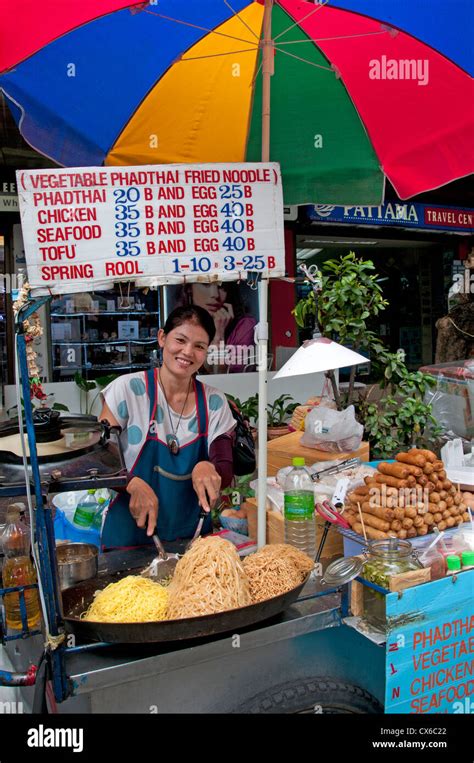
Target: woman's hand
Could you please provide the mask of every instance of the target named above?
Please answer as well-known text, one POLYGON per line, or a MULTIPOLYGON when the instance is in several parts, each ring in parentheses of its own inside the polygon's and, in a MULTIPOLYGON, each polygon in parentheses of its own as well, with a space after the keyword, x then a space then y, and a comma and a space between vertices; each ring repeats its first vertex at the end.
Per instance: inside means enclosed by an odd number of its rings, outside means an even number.
POLYGON ((213 344, 218 344, 218 342, 224 340, 225 331, 229 323, 234 317, 234 313, 232 305, 229 303, 225 303, 221 308, 214 313, 211 313, 216 328, 216 332, 213 344))
POLYGON ((212 506, 216 501, 218 497, 221 483, 221 478, 212 463, 207 461, 203 461, 197 463, 192 472, 192 481, 193 487, 198 497, 200 506, 208 513, 212 506))
POLYGON ((145 528, 148 536, 153 535, 156 527, 158 512, 158 500, 156 494, 152 489, 145 481, 138 477, 133 477, 128 484, 126 489, 130 496, 129 510, 139 528, 145 528))

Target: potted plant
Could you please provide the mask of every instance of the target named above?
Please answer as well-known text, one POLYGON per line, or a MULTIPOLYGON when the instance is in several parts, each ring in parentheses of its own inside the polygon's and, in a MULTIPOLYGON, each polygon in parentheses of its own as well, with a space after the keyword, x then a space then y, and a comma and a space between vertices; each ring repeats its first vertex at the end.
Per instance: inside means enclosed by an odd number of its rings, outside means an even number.
MULTIPOLYGON (((282 435, 288 433, 288 423, 295 409, 300 403, 292 401, 292 396, 284 394, 275 400, 272 404, 267 406, 267 412, 268 432, 267 439, 270 440, 282 435)), ((249 397, 246 401, 242 402, 237 398, 227 393, 227 397, 231 399, 238 407, 244 418, 248 419, 251 426, 251 431, 255 441, 258 433, 256 427, 258 420, 258 394, 249 397)))
POLYGON ((283 394, 275 400, 272 404, 267 406, 268 434, 266 439, 271 440, 288 433, 288 423, 295 409, 300 403, 293 401, 291 395, 283 394))

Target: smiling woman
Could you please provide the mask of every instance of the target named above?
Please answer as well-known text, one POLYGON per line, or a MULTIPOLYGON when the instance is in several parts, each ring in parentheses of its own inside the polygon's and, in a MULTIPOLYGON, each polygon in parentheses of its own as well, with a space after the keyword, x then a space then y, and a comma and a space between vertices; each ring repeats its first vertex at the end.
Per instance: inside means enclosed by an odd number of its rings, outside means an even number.
POLYGON ((221 487, 229 485, 233 476, 232 433, 235 423, 225 396, 218 390, 196 380, 195 375, 204 363, 215 332, 214 321, 206 310, 197 305, 174 309, 159 333, 158 341, 163 353, 162 368, 122 376, 103 390, 104 406, 100 417, 122 428, 122 442, 129 480, 126 493, 120 494, 110 507, 103 529, 102 542, 106 548, 141 545, 150 541, 155 529, 162 540, 192 537, 198 524, 200 506, 208 513, 202 531, 211 532, 210 508, 217 498, 221 487))

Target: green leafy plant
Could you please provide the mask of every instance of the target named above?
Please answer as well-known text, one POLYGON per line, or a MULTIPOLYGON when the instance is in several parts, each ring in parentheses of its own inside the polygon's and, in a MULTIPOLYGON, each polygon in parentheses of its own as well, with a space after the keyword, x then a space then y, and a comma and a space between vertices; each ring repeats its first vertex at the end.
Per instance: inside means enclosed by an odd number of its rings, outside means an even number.
POLYGON ((55 410, 67 412, 69 411, 68 405, 67 407, 65 404, 55 402, 52 407, 52 410, 55 410))
MULTIPOLYGON (((290 395, 284 394, 279 397, 271 404, 267 406, 267 421, 269 427, 275 427, 282 426, 289 421, 295 409, 301 403, 295 402, 288 403, 294 399, 290 395)), ((233 401, 238 407, 244 418, 248 418, 251 423, 256 423, 258 420, 258 393, 243 401, 227 393, 227 397, 233 401)))
POLYGON ((86 415, 90 415, 101 392, 101 390, 118 377, 118 374, 109 374, 101 377, 97 377, 95 381, 89 381, 79 373, 75 373, 74 380, 80 391, 80 412, 86 415), (97 389, 97 392, 90 402, 88 393, 93 391, 97 389))
POLYGON ((377 280, 373 262, 360 259, 352 252, 338 260, 327 261, 322 267, 321 286, 316 299, 314 291, 297 304, 294 313, 297 324, 301 326, 305 325, 311 312, 317 309, 316 322, 323 335, 357 351, 365 351, 370 355, 371 369, 378 381, 364 398, 358 401, 354 400, 355 365, 351 370, 347 394, 342 395, 335 389, 335 397, 339 410, 354 402, 358 419, 364 426, 374 457, 389 457, 401 449, 427 444, 431 447, 441 431, 432 415, 432 407, 424 402, 425 393, 435 382, 431 377, 420 372, 410 372, 406 365, 404 351, 391 352, 370 328, 369 322, 388 306, 377 280), (383 393, 377 401, 369 399, 375 388, 383 393))
POLYGON ((271 404, 267 406, 267 418, 269 427, 280 427, 287 423, 290 419, 295 409, 300 403, 294 401, 290 403, 293 399, 290 395, 283 394, 279 397, 271 404))

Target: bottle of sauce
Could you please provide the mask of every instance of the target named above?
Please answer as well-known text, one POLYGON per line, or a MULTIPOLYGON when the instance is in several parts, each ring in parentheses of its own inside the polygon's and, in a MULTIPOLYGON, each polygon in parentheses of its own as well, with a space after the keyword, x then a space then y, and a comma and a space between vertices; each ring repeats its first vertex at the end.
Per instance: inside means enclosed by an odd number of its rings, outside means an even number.
MULTIPOLYGON (((29 585, 37 582, 36 573, 30 557, 30 538, 27 528, 20 522, 20 512, 18 507, 12 506, 7 510, 6 525, 1 539, 4 556, 4 562, 2 571, 3 587, 6 588, 29 585)), ((5 617, 7 627, 16 630, 22 630, 23 626, 21 615, 20 592, 12 592, 4 596, 5 617)), ((40 608, 38 592, 36 588, 24 590, 24 597, 28 627, 31 629, 38 625, 40 618, 40 608)))

